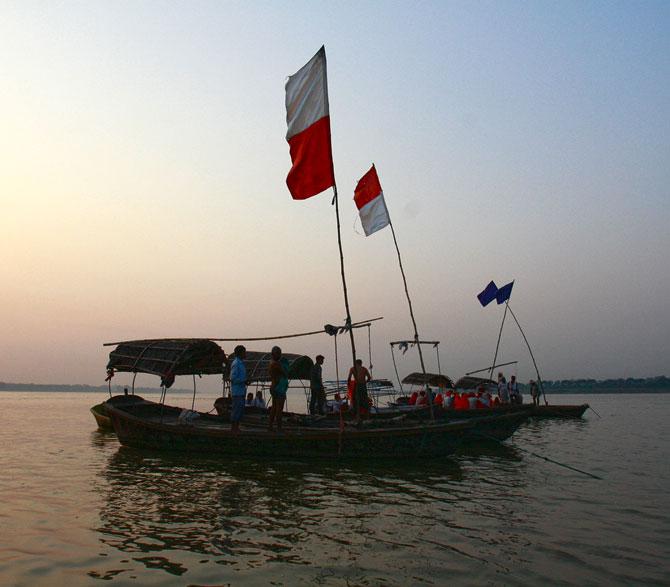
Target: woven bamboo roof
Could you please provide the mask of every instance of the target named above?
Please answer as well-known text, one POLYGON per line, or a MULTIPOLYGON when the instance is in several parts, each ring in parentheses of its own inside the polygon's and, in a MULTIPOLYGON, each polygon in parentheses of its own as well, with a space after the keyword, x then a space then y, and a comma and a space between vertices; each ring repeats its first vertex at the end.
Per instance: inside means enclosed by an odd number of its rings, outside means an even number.
POLYGON ((226 355, 219 345, 209 340, 203 339, 183 339, 177 340, 163 339, 161 340, 151 340, 131 341, 120 344, 111 352, 107 368, 115 371, 152 374, 161 377, 161 386, 170 387, 174 381, 175 375, 208 374, 222 373, 226 355))
POLYGON ((456 389, 461 389, 465 390, 476 389, 483 385, 487 390, 489 386, 495 386, 495 384, 488 379, 477 377, 468 376, 464 376, 457 381, 455 385, 456 389))
POLYGON ((437 387, 442 386, 449 388, 453 388, 453 382, 448 376, 441 374, 426 373, 425 375, 420 372, 414 372, 403 378, 402 383, 414 385, 424 385, 426 384, 437 387))

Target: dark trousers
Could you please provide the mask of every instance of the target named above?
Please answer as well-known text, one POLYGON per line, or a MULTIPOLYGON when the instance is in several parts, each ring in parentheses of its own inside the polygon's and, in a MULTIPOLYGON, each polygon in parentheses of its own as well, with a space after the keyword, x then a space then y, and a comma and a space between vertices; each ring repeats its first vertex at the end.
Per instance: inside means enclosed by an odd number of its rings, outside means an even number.
POLYGON ((310 396, 309 411, 311 415, 318 414, 323 415, 325 407, 325 394, 323 390, 315 390, 311 389, 310 392, 310 396))

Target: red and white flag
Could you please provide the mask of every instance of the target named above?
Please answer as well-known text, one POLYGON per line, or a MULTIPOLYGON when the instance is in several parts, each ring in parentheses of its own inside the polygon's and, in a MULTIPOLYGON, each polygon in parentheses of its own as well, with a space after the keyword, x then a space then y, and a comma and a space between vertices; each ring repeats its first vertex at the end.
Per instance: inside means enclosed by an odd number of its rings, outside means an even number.
POLYGON ((354 200, 358 208, 362 225, 367 237, 390 224, 390 218, 386 207, 383 193, 377 173, 374 164, 369 171, 360 179, 355 189, 354 196, 354 200))
POLYGON ((304 66, 288 79, 286 86, 286 104, 288 129, 286 137, 289 144, 291 160, 293 164, 286 181, 293 198, 300 200, 314 196, 335 184, 332 156, 325 47, 322 46, 313 58, 304 66))

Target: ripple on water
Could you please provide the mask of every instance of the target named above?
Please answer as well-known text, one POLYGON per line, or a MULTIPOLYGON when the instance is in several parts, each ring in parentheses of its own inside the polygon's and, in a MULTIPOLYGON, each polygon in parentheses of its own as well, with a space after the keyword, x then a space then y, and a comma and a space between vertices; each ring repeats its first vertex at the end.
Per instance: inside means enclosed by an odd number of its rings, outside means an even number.
POLYGON ((259 584, 388 585, 463 583, 519 585, 552 584, 667 584, 670 534, 669 472, 658 464, 667 462, 668 446, 661 441, 665 420, 663 402, 647 414, 644 426, 631 424, 629 410, 611 408, 609 419, 576 422, 530 422, 503 446, 471 446, 451 458, 398 464, 380 463, 251 462, 158 454, 120 449, 114 435, 91 431, 90 402, 80 393, 37 413, 34 424, 46 439, 42 444, 11 425, 22 420, 26 404, 19 401, 4 405, 9 424, 0 430, 4 474, 0 479, 3 507, 0 513, 4 543, 0 545, 0 579, 10 585, 90 584, 100 579, 119 584, 206 585, 247 582, 259 584), (526 454, 519 447, 603 475, 605 482, 595 481, 526 454))

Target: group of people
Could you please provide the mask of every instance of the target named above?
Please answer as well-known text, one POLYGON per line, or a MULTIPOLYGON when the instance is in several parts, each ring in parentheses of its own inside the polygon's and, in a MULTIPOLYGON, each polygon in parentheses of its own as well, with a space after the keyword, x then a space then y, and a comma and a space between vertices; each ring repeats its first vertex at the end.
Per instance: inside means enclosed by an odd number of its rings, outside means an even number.
MULTIPOLYGON (((261 390, 257 391, 256 396, 251 393, 247 393, 248 379, 245 362, 246 349, 242 344, 234 348, 234 359, 231 365, 230 375, 231 395, 231 431, 238 433, 245 407, 253 407, 266 408, 261 390)), ((276 425, 278 432, 282 430, 283 413, 289 382, 289 362, 284 358, 280 347, 274 346, 271 352, 271 360, 268 367, 270 382, 270 395, 271 399, 268 428, 271 432, 276 425)), ((324 362, 324 355, 317 355, 310 375, 310 395, 309 410, 311 415, 324 415, 327 409, 338 412, 349 407, 336 393, 334 402, 327 402, 323 380, 322 366, 324 362)), ((347 381, 352 390, 352 403, 358 418, 369 406, 369 399, 367 391, 367 384, 371 379, 370 373, 358 358, 350 370, 347 381)))
MULTIPOLYGON (((493 407, 501 405, 523 404, 523 397, 515 375, 511 375, 509 383, 502 373, 498 373, 497 394, 495 398, 489 391, 486 385, 481 385, 476 392, 460 392, 442 389, 437 394, 430 390, 414 391, 409 398, 408 404, 417 406, 428 405, 429 401, 438 406, 450 409, 477 409, 493 407)), ((534 405, 539 405, 539 396, 540 392, 536 382, 532 379, 529 383, 529 390, 534 405)))
MULTIPOLYGON (((282 356, 281 347, 274 346, 271 351, 271 358, 268 369, 270 380, 270 393, 272 400, 269 416, 268 429, 273 432, 276 423, 277 430, 282 431, 282 415, 289 383, 288 377, 289 367, 287 359, 282 356)), ((244 414, 245 404, 249 400, 246 390, 249 383, 244 360, 246 356, 246 348, 242 345, 237 345, 234 350, 234 359, 232 363, 230 373, 231 395, 231 430, 235 433, 239 432, 240 424, 244 414)), ((262 394, 259 390, 254 399, 252 395, 252 404, 261 407, 266 407, 262 394)))
MULTIPOLYGON (((489 408, 499 405, 519 404, 523 403, 522 395, 514 374, 508 383, 503 374, 498 373, 497 397, 492 397, 486 386, 482 386, 475 392, 458 393, 452 390, 441 390, 437 395, 429 390, 415 391, 409 398, 409 405, 426 405, 430 402, 443 408, 464 409, 489 408)), ((246 349, 242 344, 234 348, 234 359, 231 366, 230 376, 231 390, 231 430, 238 433, 245 407, 266 407, 261 390, 257 391, 256 396, 246 391, 249 383, 245 365, 246 349)), ((271 353, 271 360, 268 367, 270 382, 270 393, 272 400, 269 414, 268 429, 281 431, 283 413, 289 382, 289 363, 282 355, 281 347, 273 346, 271 353)), ((332 401, 326 401, 322 368, 324 361, 323 355, 317 355, 310 376, 310 395, 309 410, 311 415, 324 415, 326 411, 339 412, 349 409, 350 404, 337 393, 332 401)), ((363 364, 361 359, 357 359, 348 374, 347 381, 350 402, 357 420, 367 413, 371 402, 366 387, 372 376, 363 364)), ((539 390, 537 385, 532 379, 529 384, 531 397, 534 405, 539 405, 539 390)))
MULTIPOLYGON (((309 412, 313 415, 324 415, 327 411, 339 413, 349 408, 349 403, 341 398, 340 394, 336 393, 333 400, 326 401, 325 389, 323 384, 322 367, 324 360, 323 355, 317 355, 311 372, 310 383, 310 393, 309 412)), ((367 383, 372 379, 369 371, 363 364, 361 359, 357 359, 347 375, 347 386, 351 390, 350 397, 352 406, 358 416, 366 411, 370 402, 367 390, 367 383)))
POLYGON ((252 392, 247 393, 245 404, 245 407, 249 408, 250 407, 254 407, 264 409, 266 408, 266 403, 263 397, 262 391, 258 390, 255 396, 252 392))
MULTIPOLYGON (((523 399, 515 375, 512 375, 508 383, 502 373, 498 373, 498 396, 502 404, 523 404, 523 399)), ((539 404, 540 389, 534 380, 529 380, 529 390, 533 404, 537 407, 539 404)))
POLYGON ((498 374, 498 397, 501 404, 519 404, 523 403, 523 399, 515 375, 512 375, 508 383, 502 372, 498 373, 498 374))
POLYGON ((499 398, 493 396, 487 391, 480 389, 476 392, 457 392, 453 390, 442 390, 436 394, 429 390, 428 394, 425 390, 413 392, 408 401, 408 404, 418 406, 428 405, 428 395, 430 395, 433 403, 433 405, 447 409, 455 409, 460 410, 488 408, 493 407, 500 404, 499 398))

